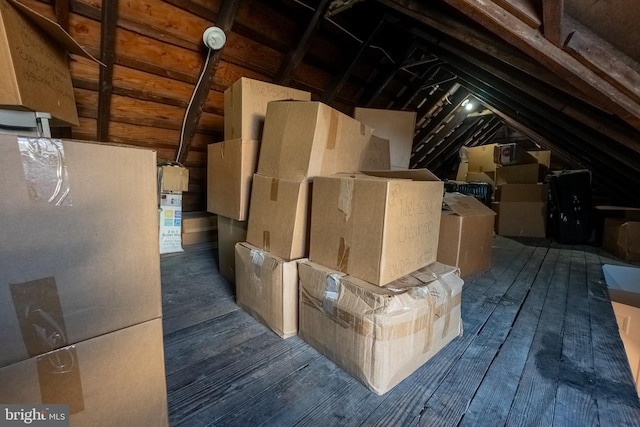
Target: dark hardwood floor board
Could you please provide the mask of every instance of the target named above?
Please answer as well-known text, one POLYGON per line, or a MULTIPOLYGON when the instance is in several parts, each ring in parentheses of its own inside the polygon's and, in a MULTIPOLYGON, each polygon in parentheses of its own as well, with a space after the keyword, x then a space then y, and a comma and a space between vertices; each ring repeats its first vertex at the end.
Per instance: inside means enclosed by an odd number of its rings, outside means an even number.
POLYGON ((281 380, 293 372, 303 368, 319 358, 318 354, 299 339, 292 338, 285 340, 270 332, 270 336, 259 336, 252 342, 247 342, 245 354, 224 354, 194 368, 190 373, 191 383, 186 383, 174 393, 176 397, 169 403, 174 409, 171 414, 177 425, 189 426, 207 425, 231 412, 244 411, 256 397, 272 384, 281 380), (270 345, 265 347, 264 343, 269 341, 270 345), (262 343, 257 339, 263 339, 262 343))
POLYGON ((548 251, 546 247, 536 248, 534 253, 520 273, 497 303, 477 335, 455 365, 447 374, 444 380, 425 403, 419 417, 419 426, 449 426, 458 424, 490 367, 504 343, 518 314, 525 299, 529 293, 548 251))
POLYGON ((460 423, 461 426, 496 425, 504 425, 521 376, 522 375, 542 309, 552 279, 559 253, 558 248, 551 248, 543 262, 539 272, 505 341, 488 370, 460 423))
POLYGON ((369 426, 408 425, 415 424, 424 408, 425 401, 429 398, 446 376, 450 370, 454 368, 461 356, 476 337, 502 296, 513 282, 532 256, 535 248, 531 247, 524 247, 514 258, 496 259, 494 265, 499 266, 506 264, 510 267, 503 269, 499 267, 494 271, 502 271, 490 280, 491 275, 482 275, 486 280, 482 286, 474 286, 467 291, 463 287, 462 300, 462 317, 464 328, 463 335, 455 339, 412 375, 389 392, 387 397, 362 424, 369 426))
POLYGON ((190 300, 183 303, 170 305, 165 304, 166 309, 163 314, 163 329, 166 334, 170 334, 179 330, 191 327, 211 320, 229 314, 234 311, 241 310, 239 306, 235 303, 235 298, 230 297, 206 296, 201 295, 195 297, 190 300))
POLYGON ((559 364, 562 348, 562 340, 569 276, 571 254, 565 250, 561 250, 555 265, 552 279, 542 309, 540 317, 518 386, 510 407, 506 425, 513 426, 548 426, 552 425, 559 371, 559 364))
MULTIPOLYGON (((305 364, 290 372, 283 378, 276 381, 267 377, 258 394, 243 396, 243 402, 239 404, 225 405, 225 400, 219 403, 217 410, 225 415, 209 421, 209 426, 230 426, 291 425, 280 421, 280 416, 284 417, 289 411, 308 411, 320 402, 317 400, 337 392, 357 380, 347 375, 332 362, 314 351, 315 356, 305 364)), ((205 425, 197 421, 193 426, 205 425)))
POLYGON ((589 301, 586 274, 585 256, 581 248, 576 247, 570 249, 571 255, 570 271, 562 349, 562 356, 560 364, 558 387, 554 412, 554 425, 560 426, 575 425, 595 426, 599 425, 599 421, 595 396, 595 374, 593 364, 589 301))
POLYGON ((596 376, 595 382, 596 396, 601 426, 640 426, 640 401, 637 396, 637 391, 633 385, 633 377, 619 334, 614 333, 618 328, 604 280, 600 259, 596 252, 595 248, 588 248, 585 252, 587 271, 587 279, 590 301, 591 330, 593 345, 594 368, 596 376))

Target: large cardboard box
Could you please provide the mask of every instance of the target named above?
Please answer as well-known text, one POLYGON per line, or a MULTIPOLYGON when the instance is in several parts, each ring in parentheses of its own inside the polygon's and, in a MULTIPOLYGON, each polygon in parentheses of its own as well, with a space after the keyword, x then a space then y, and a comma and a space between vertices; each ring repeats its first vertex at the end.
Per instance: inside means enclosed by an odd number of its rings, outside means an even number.
POLYGON ((443 183, 425 168, 401 171, 377 171, 366 174, 338 174, 331 177, 316 177, 314 181, 310 236, 310 260, 381 286, 403 276, 436 260, 442 203, 443 183))
POLYGON ((67 140, 21 138, 9 135, 0 135, 0 197, 2 201, 0 265, 0 367, 158 317, 161 313, 156 164, 156 152, 150 150, 67 140))
POLYGON ((621 337, 638 391, 640 395, 640 268, 634 267, 605 264, 602 268, 604 277, 608 287, 609 294, 621 337))
POLYGON ((68 422, 73 426, 111 427, 168 426, 168 420, 162 325, 161 319, 154 319, 71 345, 0 368, 0 400, 3 404, 38 405, 67 404, 70 415, 68 422))
POLYGON ((207 212, 184 212, 182 220, 182 245, 188 245, 215 241, 217 234, 217 216, 207 212))
POLYGON ((372 135, 364 150, 360 163, 359 170, 387 170, 391 169, 390 151, 389 140, 372 135))
POLYGON ((490 144, 476 147, 469 147, 467 150, 468 172, 494 172, 496 168, 496 165, 494 161, 494 149, 497 144, 490 144))
POLYGON ((247 221, 239 221, 218 215, 217 220, 218 250, 218 266, 220 274, 231 283, 235 283, 236 278, 235 255, 235 246, 238 242, 242 242, 246 241, 247 233, 247 221))
POLYGON ((299 336, 343 369, 366 385, 369 389, 378 394, 384 394, 410 375, 456 337, 462 334, 460 299, 463 282, 454 268, 435 263, 389 284, 387 288, 379 287, 312 262, 301 262, 299 266, 300 300, 299 313, 299 336))
POLYGON ((244 77, 241 77, 224 91, 224 140, 238 139, 261 140, 267 107, 269 102, 279 100, 293 100, 310 101, 312 95, 308 92, 244 77))
POLYGON ((189 169, 178 165, 164 165, 159 167, 160 169, 160 192, 172 192, 179 193, 188 191, 189 179, 189 169))
POLYGON ((358 172, 362 156, 372 135, 372 129, 360 122, 320 102, 286 101, 274 101, 268 105, 258 167, 258 174, 293 181, 307 181, 316 176, 324 176, 342 172, 358 172))
POLYGON ((288 261, 246 243, 237 243, 236 248, 236 303, 261 322, 270 328, 278 335, 283 338, 288 338, 297 334, 298 326, 298 264, 300 260, 288 261))
POLYGON ((496 225, 496 233, 502 236, 537 237, 546 237, 548 186, 544 184, 506 184, 498 187, 496 191, 496 198, 497 202, 493 204, 493 209, 497 212, 496 225))
POLYGON ((603 249, 623 259, 630 261, 640 261, 640 221, 634 221, 621 218, 604 218, 604 224, 602 244, 603 249))
POLYGON ((59 25, 16 1, 8 0, 0 0, 0 55, 3 59, 0 63, 0 108, 29 110, 50 113, 53 125, 79 125, 72 82, 69 67, 67 51, 97 61, 76 42, 59 25))
POLYGON ((460 276, 464 278, 487 271, 491 266, 492 245, 495 219, 495 212, 474 197, 456 193, 444 193, 444 204, 445 208, 442 212, 437 257, 437 261, 445 264, 458 267, 460 271, 460 276))
POLYGON ((535 184, 538 182, 539 174, 539 167, 538 163, 532 163, 530 164, 526 164, 506 166, 497 167, 495 171, 494 185, 498 186, 506 184, 535 184))
POLYGON ((551 167, 551 151, 549 150, 535 150, 531 151, 527 152, 536 159, 538 163, 548 169, 549 168, 551 167))
POLYGON ((207 186, 207 211, 240 221, 247 221, 248 215, 252 179, 257 167, 259 149, 259 140, 237 139, 208 145, 207 186))
POLYGON ((293 260, 307 257, 309 250, 309 231, 308 227, 311 201, 311 183, 303 181, 293 181, 254 174, 249 220, 247 228, 247 242, 286 260, 293 260))
POLYGON ((371 127, 375 136, 389 140, 391 169, 408 169, 413 145, 413 141, 416 125, 416 112, 356 107, 354 111, 354 118, 359 121, 371 127))

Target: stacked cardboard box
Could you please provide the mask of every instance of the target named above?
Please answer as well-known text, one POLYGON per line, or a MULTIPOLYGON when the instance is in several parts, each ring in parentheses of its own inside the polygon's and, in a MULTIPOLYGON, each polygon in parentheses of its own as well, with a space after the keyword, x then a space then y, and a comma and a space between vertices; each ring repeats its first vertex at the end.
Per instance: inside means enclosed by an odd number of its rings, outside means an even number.
POLYGON ((69 405, 72 425, 121 426, 168 425, 162 337, 160 278, 158 246, 156 156, 154 151, 66 140, 34 139, 0 135, 0 195, 4 206, 0 221, 4 241, 0 248, 0 340, 0 402, 7 404, 41 403, 69 405))
POLYGON ((189 169, 172 163, 171 165, 163 165, 158 167, 158 182, 160 198, 159 203, 159 235, 160 253, 163 254, 182 251, 182 192, 188 191, 189 175, 189 169))
POLYGON ((188 245, 215 241, 217 234, 217 216, 207 212, 184 212, 182 220, 182 245, 188 245))
POLYGON ((281 100, 294 100, 309 101, 312 95, 308 92, 243 77, 234 82, 225 92, 224 141, 208 145, 207 190, 207 211, 218 215, 218 235, 219 265, 220 271, 225 278, 231 282, 235 282, 235 243, 246 241, 246 233, 253 177, 257 168, 265 117, 269 102, 281 100))
POLYGON ((546 230, 548 191, 548 184, 505 184, 496 189, 496 201, 492 206, 497 213, 496 226, 496 233, 503 236, 536 237, 546 237, 546 230))

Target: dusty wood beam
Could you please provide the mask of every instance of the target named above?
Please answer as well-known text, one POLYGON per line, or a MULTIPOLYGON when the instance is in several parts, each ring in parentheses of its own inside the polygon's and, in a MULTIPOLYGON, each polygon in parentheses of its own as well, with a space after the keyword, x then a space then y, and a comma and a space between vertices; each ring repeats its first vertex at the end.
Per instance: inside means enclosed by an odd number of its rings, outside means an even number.
POLYGON ((99 75, 98 111, 97 118, 97 134, 96 136, 98 141, 109 141, 109 127, 111 115, 111 102, 113 90, 113 70, 115 59, 115 41, 118 16, 118 1, 103 2, 101 14, 101 37, 100 50, 101 54, 100 59, 105 66, 100 68, 99 75))
MULTIPOLYGON (((203 6, 202 2, 198 2, 190 0, 163 0, 166 2, 184 10, 194 14, 209 21, 214 22, 218 20, 217 14, 209 7, 203 6)), ((222 7, 219 9, 222 10, 222 7)), ((116 0, 109 0, 114 1, 116 0)))
MULTIPOLYGON (((494 3, 486 1, 468 0, 443 0, 449 5, 456 8, 506 41, 538 61, 553 72, 562 77, 569 83, 595 100, 600 100, 601 105, 624 120, 640 131, 640 105, 631 99, 624 93, 599 76, 567 53, 560 50, 547 40, 540 36, 539 31, 530 27, 494 3)), ((418 12, 425 9, 424 4, 409 0, 393 0, 392 2, 409 11, 418 12)))
MULTIPOLYGON (((532 28, 536 29, 540 27, 542 23, 535 7, 531 0, 495 0, 493 1, 525 23, 532 28)), ((547 0, 543 0, 544 3, 547 0)))
POLYGON ((565 50, 583 64, 636 101, 640 103, 640 74, 635 70, 640 70, 640 65, 588 29, 571 18, 567 17, 570 28, 574 29, 565 42, 565 50))
POLYGON ((64 29, 68 32, 69 30, 69 20, 70 4, 70 0, 55 0, 54 6, 56 17, 57 23, 64 29))
MULTIPOLYGON (((180 137, 179 145, 176 154, 176 160, 181 163, 185 162, 199 121, 210 90, 214 75, 220 61, 222 49, 214 51, 209 50, 202 71, 202 77, 199 83, 196 84, 190 104, 187 108, 180 137)), ((216 25, 226 34, 231 30, 239 6, 240 0, 223 0, 218 13, 216 25)))
POLYGON ((328 88, 325 91, 321 99, 323 103, 330 105, 333 101, 335 97, 347 81, 353 70, 353 69, 362 56, 370 46, 373 40, 378 33, 385 25, 385 21, 383 18, 370 33, 367 38, 367 39, 362 42, 358 51, 351 60, 346 70, 345 70, 330 83, 328 88))
POLYGON ((542 0, 543 12, 543 31, 545 38, 556 46, 562 48, 565 40, 564 32, 564 0, 542 0))
MULTIPOLYGON (((385 88, 389 85, 396 75, 400 69, 402 65, 398 66, 394 65, 392 69, 386 74, 379 84, 376 85, 376 89, 363 103, 365 107, 371 107, 377 98, 381 95, 385 88)), ((400 60, 400 64, 404 64, 411 56, 416 50, 416 45, 414 41, 408 48, 404 53, 400 60)))
POLYGON ((445 96, 449 102, 443 104, 440 111, 436 111, 431 114, 433 118, 418 130, 415 136, 413 145, 414 149, 423 143, 423 141, 443 123, 460 105, 469 95, 468 89, 460 87, 452 94, 447 97, 445 94, 445 96))
POLYGON ((288 85, 292 75, 302 61, 305 55, 311 40, 318 30, 319 26, 319 20, 326 12, 331 0, 321 0, 303 34, 300 38, 295 49, 289 51, 284 58, 280 68, 276 74, 275 83, 282 85, 288 85))

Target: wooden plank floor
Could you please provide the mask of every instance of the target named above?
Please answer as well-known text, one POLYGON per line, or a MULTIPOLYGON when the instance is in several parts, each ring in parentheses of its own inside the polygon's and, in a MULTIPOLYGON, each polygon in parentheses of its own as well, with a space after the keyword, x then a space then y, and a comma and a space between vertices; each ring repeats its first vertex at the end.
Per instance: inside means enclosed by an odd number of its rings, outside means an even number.
POLYGON ((489 272, 466 281, 462 295, 463 334, 385 396, 375 395, 297 337, 283 340, 234 304, 234 288, 218 275, 216 249, 205 244, 188 248, 184 253, 167 255, 161 258, 166 365, 170 426, 456 426, 496 426, 503 425, 548 426, 640 426, 640 404, 602 278, 601 263, 615 262, 591 246, 561 246, 545 240, 515 240, 497 236, 494 241, 493 266, 489 272))

